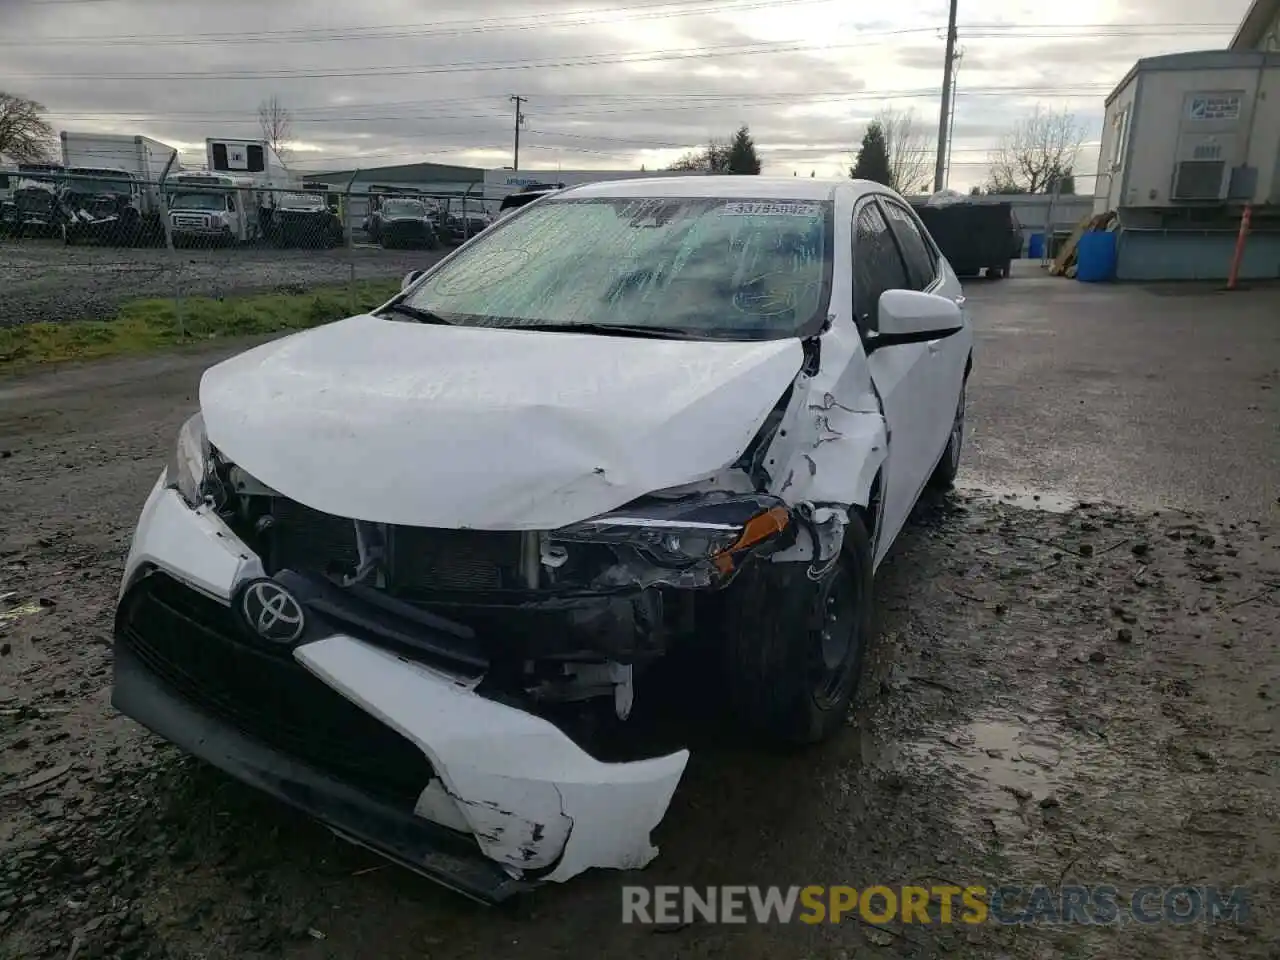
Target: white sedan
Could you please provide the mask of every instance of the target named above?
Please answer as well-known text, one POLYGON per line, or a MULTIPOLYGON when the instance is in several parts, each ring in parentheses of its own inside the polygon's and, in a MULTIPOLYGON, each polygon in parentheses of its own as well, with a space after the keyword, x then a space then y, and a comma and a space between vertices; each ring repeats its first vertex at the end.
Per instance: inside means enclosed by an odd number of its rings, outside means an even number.
POLYGON ((542 880, 563 881, 590 867, 640 868, 657 854, 649 840, 683 774, 688 752, 617 757, 597 733, 624 723, 649 692, 650 667, 674 648, 701 644, 713 654, 706 684, 725 690, 739 722, 778 742, 811 743, 838 732, 854 695, 870 637, 873 575, 926 485, 948 486, 959 466, 973 337, 958 279, 908 204, 876 183, 749 177, 693 177, 585 184, 536 199, 419 275, 381 309, 262 345, 207 370, 199 387, 200 412, 187 423, 143 510, 124 573, 117 614, 114 705, 160 735, 401 863, 476 898, 495 901, 542 880))

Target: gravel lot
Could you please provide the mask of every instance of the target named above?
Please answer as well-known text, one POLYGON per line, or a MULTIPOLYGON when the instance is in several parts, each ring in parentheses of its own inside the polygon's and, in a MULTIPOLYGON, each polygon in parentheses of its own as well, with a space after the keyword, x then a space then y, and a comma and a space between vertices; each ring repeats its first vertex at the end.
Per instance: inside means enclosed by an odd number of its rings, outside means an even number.
POLYGON ((1280 551, 1274 443, 1280 405, 1262 374, 1280 365, 1274 332, 1249 318, 1279 312, 1265 290, 1227 302, 1208 293, 1099 290, 1037 278, 971 286, 982 348, 971 384, 974 435, 965 476, 986 486, 923 504, 878 580, 879 643, 846 734, 821 749, 784 757, 742 751, 690 724, 694 758, 657 837, 662 855, 642 874, 593 873, 496 911, 475 907, 359 850, 167 748, 109 709, 111 605, 134 517, 193 399, 199 372, 228 349, 63 368, 0 383, 0 957, 552 957, 589 948, 599 957, 872 958, 1198 958, 1275 957, 1280 753, 1275 711, 1280 691, 1280 551), (1244 885, 1252 890, 1247 924, 1142 927, 869 926, 622 926, 619 887, 623 884, 886 884, 1111 883, 1126 893, 1145 883, 1244 885), (1173 386, 1188 391, 1214 433, 1170 410, 1177 447, 1147 418, 1173 386), (1124 389, 1089 388, 1080 427, 1081 368, 1124 389), (1255 465, 1224 471, 1223 446, 1254 452, 1255 465), (1211 322, 1217 354, 1234 360, 1209 362, 1197 339, 1211 322), (1159 323, 1173 343, 1142 343, 1159 323))
POLYGON ((46 321, 56 322, 110 318, 122 302, 140 298, 165 298, 180 295, 221 297, 254 292, 303 289, 344 283, 351 279, 397 278, 440 257, 444 251, 385 250, 365 245, 333 250, 255 248, 173 251, 151 248, 67 247, 60 242, 27 240, 19 242, 0 242, 0 326, 46 321))

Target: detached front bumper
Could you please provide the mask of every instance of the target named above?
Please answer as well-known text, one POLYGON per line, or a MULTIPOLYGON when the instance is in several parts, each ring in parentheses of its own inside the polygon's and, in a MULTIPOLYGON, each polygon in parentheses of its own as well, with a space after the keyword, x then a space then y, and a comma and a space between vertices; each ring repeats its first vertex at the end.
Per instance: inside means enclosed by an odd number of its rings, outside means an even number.
POLYGON ((590 867, 641 868, 657 855, 648 835, 663 817, 689 757, 687 751, 632 763, 603 763, 591 757, 548 720, 475 693, 479 678, 441 670, 341 632, 308 633, 293 649, 275 649, 243 628, 230 606, 240 584, 263 575, 259 560, 215 514, 193 509, 158 482, 144 508, 129 556, 117 617, 114 705, 161 736, 413 870, 478 899, 496 902, 538 881, 564 881, 590 867))

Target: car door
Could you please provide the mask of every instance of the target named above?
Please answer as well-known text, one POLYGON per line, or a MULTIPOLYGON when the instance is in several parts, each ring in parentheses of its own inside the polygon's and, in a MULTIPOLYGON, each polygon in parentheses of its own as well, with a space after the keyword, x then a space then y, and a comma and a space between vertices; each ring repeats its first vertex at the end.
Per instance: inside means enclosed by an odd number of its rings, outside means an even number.
MULTIPOLYGON (((929 407, 927 450, 932 452, 931 470, 943 453, 951 432, 959 399, 968 347, 968 338, 955 335, 927 342, 925 360, 930 371, 923 381, 919 401, 929 407)), ((940 254, 913 212, 893 198, 881 197, 879 201, 905 261, 909 277, 915 289, 948 297, 964 308, 964 299, 958 282, 948 276, 940 254)))
MULTIPOLYGON (((881 480, 882 512, 878 527, 875 562, 879 562, 905 522, 936 461, 931 452, 934 412, 930 400, 928 343, 896 345, 875 350, 868 356, 868 367, 886 419, 889 435, 888 456, 881 480)), ((865 340, 877 331, 879 296, 888 289, 911 289, 913 284, 896 240, 878 203, 871 197, 855 210, 853 236, 854 316, 865 340)))

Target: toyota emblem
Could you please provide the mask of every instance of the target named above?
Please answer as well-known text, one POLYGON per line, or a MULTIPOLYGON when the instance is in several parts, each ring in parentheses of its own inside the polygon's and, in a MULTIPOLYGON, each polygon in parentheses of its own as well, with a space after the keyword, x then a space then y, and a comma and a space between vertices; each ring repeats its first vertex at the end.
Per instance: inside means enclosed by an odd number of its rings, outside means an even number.
POLYGON ((301 605, 290 592, 272 580, 258 580, 249 585, 244 591, 241 601, 241 611, 247 625, 265 640, 279 644, 290 644, 302 637, 305 627, 305 616, 301 605))

